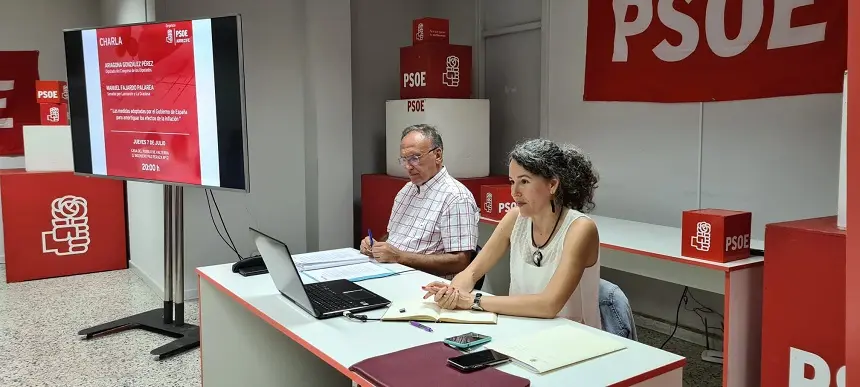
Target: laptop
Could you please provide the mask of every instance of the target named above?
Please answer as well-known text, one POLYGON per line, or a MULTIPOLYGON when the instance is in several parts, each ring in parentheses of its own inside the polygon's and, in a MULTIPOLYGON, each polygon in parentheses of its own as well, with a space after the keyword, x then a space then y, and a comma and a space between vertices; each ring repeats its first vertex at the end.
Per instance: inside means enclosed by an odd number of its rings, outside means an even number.
POLYGON ((346 311, 353 313, 384 308, 390 305, 390 301, 363 287, 346 279, 304 284, 286 244, 253 228, 249 228, 254 242, 262 258, 275 285, 282 295, 310 314, 319 319, 343 316, 346 311))

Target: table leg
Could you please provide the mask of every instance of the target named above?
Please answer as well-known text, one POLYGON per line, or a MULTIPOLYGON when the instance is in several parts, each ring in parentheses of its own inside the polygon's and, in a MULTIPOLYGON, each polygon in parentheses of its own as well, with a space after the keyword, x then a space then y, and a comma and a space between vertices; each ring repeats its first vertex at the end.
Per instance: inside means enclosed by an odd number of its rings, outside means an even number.
POLYGON ((759 265, 726 273, 725 281, 723 349, 723 387, 748 387, 759 386, 761 382, 761 341, 762 317, 763 266, 759 265))
POLYGON ((348 378, 283 333, 273 327, 232 298, 205 280, 199 280, 200 304, 201 367, 203 386, 209 387, 251 385, 256 387, 277 386, 348 386, 350 382, 348 378))

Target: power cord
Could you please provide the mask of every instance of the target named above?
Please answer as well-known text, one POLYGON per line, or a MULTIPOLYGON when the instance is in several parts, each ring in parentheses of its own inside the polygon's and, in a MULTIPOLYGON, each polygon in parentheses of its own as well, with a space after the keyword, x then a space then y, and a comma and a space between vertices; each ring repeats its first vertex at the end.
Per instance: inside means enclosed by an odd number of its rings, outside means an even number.
POLYGON ((207 200, 207 205, 209 209, 209 213, 214 227, 219 236, 229 248, 231 250, 236 254, 240 261, 246 258, 239 253, 237 248, 230 235, 225 223, 216 199, 213 192, 209 189, 205 189, 205 192, 207 200), (212 209, 213 203, 218 216, 218 217, 226 235, 226 238, 221 232, 215 219, 212 209))
POLYGON ((353 315, 352 313, 348 311, 344 311, 343 316, 348 318, 348 319, 364 323, 364 322, 371 321, 381 321, 381 319, 379 318, 369 318, 364 314, 353 315))
POLYGON ((668 342, 673 338, 679 326, 679 321, 680 311, 683 303, 687 300, 686 295, 687 297, 688 288, 689 287, 685 286, 680 299, 677 306, 676 311, 676 317, 673 329, 669 336, 658 348, 663 349, 668 342))
POLYGON ((679 318, 682 305, 684 310, 694 312, 701 320, 705 329, 705 333, 706 349, 710 350, 710 329, 718 330, 722 332, 724 328, 723 315, 706 306, 695 298, 689 288, 686 285, 684 288, 676 310, 676 317, 672 332, 666 340, 661 344, 659 348, 663 349, 668 342, 673 338, 679 326, 680 321, 679 318), (709 313, 718 315, 721 320, 719 328, 715 327, 711 328, 706 317, 701 313, 709 313), (686 306, 691 299, 700 306, 691 309, 686 306))
POLYGON ((691 309, 687 307, 687 302, 684 303, 685 310, 694 312, 701 320, 705 328, 705 333, 706 349, 711 351, 710 342, 710 329, 718 330, 722 333, 723 329, 723 324, 724 318, 722 314, 706 306, 694 297, 691 291, 687 290, 687 296, 700 306, 691 309), (709 327, 707 317, 702 314, 706 313, 714 314, 720 317, 720 327, 709 327))

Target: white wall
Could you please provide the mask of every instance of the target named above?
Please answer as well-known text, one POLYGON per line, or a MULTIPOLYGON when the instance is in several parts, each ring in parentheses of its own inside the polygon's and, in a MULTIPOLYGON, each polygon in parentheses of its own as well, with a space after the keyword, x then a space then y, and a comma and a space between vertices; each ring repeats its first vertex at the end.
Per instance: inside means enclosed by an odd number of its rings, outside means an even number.
MULTIPOLYGON (((29 50, 40 50, 39 66, 40 78, 51 80, 66 80, 64 46, 62 29, 99 24, 101 19, 99 11, 99 0, 67 0, 63 1, 41 0, 28 1, 14 0, 0 0, 0 50, 6 51, 29 50)), ((0 162, 0 169, 23 168, 23 157, 1 157, 0 162)), ((2 252, 4 248, 2 234, 0 232, 0 264, 5 261, 2 252)))
MULTIPOLYGON (((601 182, 597 192, 595 214, 678 227, 682 210, 696 208, 699 194, 703 206, 750 210, 753 214, 753 238, 763 239, 764 224, 778 221, 836 214, 841 95, 833 94, 705 104, 704 113, 702 190, 698 191, 698 104, 600 103, 582 101, 586 47, 587 1, 552 1, 548 52, 549 66, 549 138, 577 144, 590 154, 601 175, 601 182)), ((620 285, 627 294, 635 310, 671 321, 682 289, 677 286, 607 269, 602 271, 603 276, 620 285)), ((720 296, 698 291, 695 296, 713 309, 721 309, 720 296)), ((688 313, 682 320, 683 325, 701 327, 696 316, 688 313)))

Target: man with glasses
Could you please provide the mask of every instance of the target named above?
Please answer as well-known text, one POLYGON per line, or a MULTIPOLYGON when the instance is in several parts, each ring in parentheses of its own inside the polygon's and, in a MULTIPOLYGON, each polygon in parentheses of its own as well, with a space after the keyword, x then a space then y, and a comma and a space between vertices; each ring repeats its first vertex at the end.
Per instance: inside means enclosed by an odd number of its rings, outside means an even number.
POLYGON ((363 238, 360 248, 361 252, 382 262, 395 262, 436 275, 451 278, 468 266, 478 241, 479 209, 471 192, 461 183, 449 175, 443 164, 443 140, 435 127, 424 124, 409 126, 402 132, 399 161, 408 173, 410 181, 400 190, 395 199, 386 235, 379 239, 363 238))

